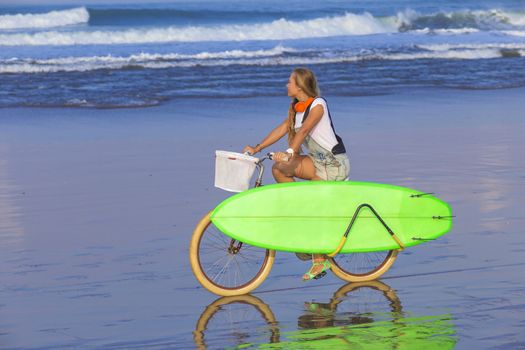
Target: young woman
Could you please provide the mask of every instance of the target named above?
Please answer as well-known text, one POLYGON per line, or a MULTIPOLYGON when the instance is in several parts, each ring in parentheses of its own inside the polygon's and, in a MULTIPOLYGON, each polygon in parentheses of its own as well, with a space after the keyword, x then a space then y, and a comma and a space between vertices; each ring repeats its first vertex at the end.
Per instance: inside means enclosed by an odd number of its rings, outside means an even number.
MULTIPOLYGON (((292 103, 289 109, 288 117, 265 137, 257 146, 246 146, 244 152, 255 154, 276 142, 288 133, 289 148, 284 152, 276 152, 273 158, 275 162, 272 169, 273 176, 277 182, 292 182, 295 177, 307 180, 319 180, 342 181, 348 178, 350 166, 342 140, 336 135, 326 102, 320 95, 316 78, 313 72, 305 68, 297 68, 292 71, 287 86, 288 94, 292 99, 292 103), (301 155, 301 144, 308 151, 308 155, 301 155)), ((323 276, 326 270, 330 268, 330 264, 324 255, 314 254, 312 259, 313 263, 309 271, 303 276, 303 280, 309 280, 323 276)))

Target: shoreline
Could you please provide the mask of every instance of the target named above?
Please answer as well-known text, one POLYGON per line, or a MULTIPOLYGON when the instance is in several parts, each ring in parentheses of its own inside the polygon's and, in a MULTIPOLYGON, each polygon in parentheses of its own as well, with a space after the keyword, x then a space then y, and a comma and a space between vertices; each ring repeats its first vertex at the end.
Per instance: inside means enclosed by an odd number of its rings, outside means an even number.
MULTIPOLYGON (((415 97, 418 100, 410 102, 417 104, 447 100, 459 103, 458 98, 466 98, 470 101, 480 96, 487 97, 491 99, 502 97, 507 101, 522 96, 525 92, 525 87, 520 87, 493 89, 462 89, 427 87, 418 88, 416 87, 387 93, 364 95, 321 95, 331 101, 350 103, 354 102, 360 105, 371 101, 373 106, 384 101, 391 103, 405 101, 415 97)), ((185 111, 190 110, 194 111, 202 106, 194 103, 198 101, 209 101, 208 105, 211 107, 237 104, 242 107, 245 101, 283 101, 287 106, 289 99, 286 95, 284 87, 280 96, 222 97, 199 97, 177 98, 156 105, 108 108, 73 106, 28 106, 6 107, 0 108, 0 118, 5 118, 8 113, 19 111, 41 111, 48 114, 44 111, 56 110, 84 115, 90 112, 97 112, 101 114, 116 113, 118 116, 127 112, 133 115, 141 111, 174 110, 178 106, 182 106, 185 111)), ((486 105, 496 101, 478 101, 486 105)))

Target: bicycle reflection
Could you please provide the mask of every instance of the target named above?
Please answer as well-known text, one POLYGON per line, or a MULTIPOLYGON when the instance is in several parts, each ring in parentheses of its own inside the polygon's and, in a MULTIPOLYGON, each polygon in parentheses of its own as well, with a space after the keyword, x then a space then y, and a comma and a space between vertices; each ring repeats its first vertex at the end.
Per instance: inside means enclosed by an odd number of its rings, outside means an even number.
POLYGON ((296 331, 281 332, 278 322, 269 306, 260 299, 251 295, 219 298, 209 305, 204 311, 198 321, 194 333, 194 341, 198 349, 214 348, 228 346, 237 346, 242 348, 252 346, 276 349, 331 348, 329 349, 350 348, 369 349, 367 348, 398 349, 431 348, 452 349, 456 342, 454 327, 451 321, 451 315, 416 317, 407 317, 400 300, 393 289, 383 282, 372 281, 360 283, 349 283, 339 288, 327 302, 304 302, 305 310, 298 318, 296 331), (205 333, 211 334, 208 340, 205 333))
POLYGON ((218 334, 222 337, 228 330, 235 340, 236 345, 248 343, 253 336, 253 332, 257 332, 258 339, 263 333, 269 333, 269 339, 270 343, 279 343, 279 328, 275 317, 269 306, 260 299, 251 295, 242 295, 240 296, 222 297, 207 306, 197 322, 196 328, 193 334, 194 341, 198 349, 207 349, 207 345, 205 341, 205 331, 209 330, 216 335, 218 334))
POLYGON ((381 320, 392 318, 392 319, 402 317, 402 304, 394 290, 385 283, 377 281, 369 281, 371 282, 349 283, 336 290, 329 302, 325 303, 317 302, 304 302, 307 312, 299 317, 297 326, 301 329, 312 329, 328 327, 364 324, 369 324, 381 320))

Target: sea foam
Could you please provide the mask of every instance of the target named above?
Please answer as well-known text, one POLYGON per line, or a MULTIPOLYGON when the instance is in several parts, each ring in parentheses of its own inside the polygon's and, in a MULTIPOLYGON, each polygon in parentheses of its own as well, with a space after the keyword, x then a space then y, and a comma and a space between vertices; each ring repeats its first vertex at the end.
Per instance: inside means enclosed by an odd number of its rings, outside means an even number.
MULTIPOLYGON (((336 16, 321 17, 307 20, 297 21, 282 18, 271 22, 251 24, 227 24, 215 26, 176 26, 145 28, 134 28, 119 30, 85 30, 77 31, 47 30, 36 32, 0 33, 0 46, 26 46, 48 45, 52 46, 71 45, 105 45, 174 42, 236 41, 279 40, 365 35, 402 32, 410 32, 418 34, 463 35, 485 30, 504 31, 509 35, 519 35, 521 26, 525 25, 525 15, 517 12, 507 12, 500 10, 454 12, 424 15, 412 10, 407 10, 394 16, 376 17, 366 12, 359 14, 352 13, 336 16)), ((2 16, 0 20, 0 28, 20 28, 24 26, 35 28, 53 27, 87 22, 89 18, 88 11, 83 7, 75 9, 38 15, 25 14, 2 16)))
POLYGON ((519 31, 516 30, 512 31, 502 31, 502 33, 507 35, 521 37, 525 37, 525 31, 519 31))
POLYGON ((41 59, 20 59, 15 57, 7 59, 0 60, 0 73, 35 73, 54 72, 87 71, 101 69, 120 69, 132 66, 136 67, 149 68, 186 67, 200 65, 228 65, 228 62, 236 62, 244 58, 246 64, 250 59, 265 58, 270 58, 293 52, 296 50, 279 45, 271 49, 247 51, 241 50, 231 50, 216 52, 202 52, 194 54, 190 54, 170 53, 166 54, 150 53, 140 53, 127 56, 115 56, 111 55, 99 56, 90 56, 64 57, 41 59))
POLYGON ((49 31, 33 33, 18 33, 0 34, 0 45, 8 46, 33 45, 59 45, 122 44, 167 42, 229 41, 264 40, 274 40, 312 38, 346 35, 362 35, 393 32, 398 31, 395 27, 375 18, 370 13, 358 14, 347 13, 343 16, 325 17, 302 21, 293 21, 281 19, 266 23, 238 25, 225 25, 212 27, 198 26, 181 27, 173 26, 162 28, 140 29, 133 29, 114 31, 49 31))
POLYGON ((420 51, 415 52, 361 51, 362 52, 344 51, 335 54, 331 51, 318 51, 310 50, 301 52, 296 50, 280 46, 267 50, 246 51, 238 50, 215 52, 203 52, 195 54, 187 54, 171 53, 167 54, 141 53, 128 56, 92 56, 66 57, 43 59, 24 59, 12 58, 0 60, 0 73, 46 73, 100 70, 142 69, 188 68, 200 66, 229 66, 233 65, 254 66, 274 66, 291 65, 289 66, 320 64, 349 63, 363 61, 374 61, 387 60, 391 61, 433 59, 447 59, 470 60, 525 56, 525 45, 498 44, 480 45, 419 45, 412 48, 420 51))
POLYGON ((0 16, 0 29, 11 29, 34 28, 43 28, 58 27, 86 23, 89 21, 89 13, 85 7, 74 8, 74 9, 58 11, 52 11, 47 13, 37 14, 26 14, 4 15, 0 16))

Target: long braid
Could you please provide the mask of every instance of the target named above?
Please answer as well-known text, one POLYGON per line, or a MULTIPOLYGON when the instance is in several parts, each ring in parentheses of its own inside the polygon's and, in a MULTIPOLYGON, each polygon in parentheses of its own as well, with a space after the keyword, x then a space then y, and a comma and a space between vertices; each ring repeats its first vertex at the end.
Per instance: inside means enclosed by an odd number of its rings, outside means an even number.
POLYGON ((292 142, 292 141, 296 134, 295 129, 295 115, 296 113, 293 107, 295 101, 290 104, 290 105, 288 113, 288 143, 290 147, 292 142))

